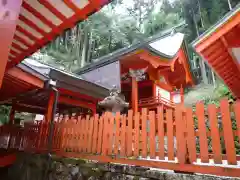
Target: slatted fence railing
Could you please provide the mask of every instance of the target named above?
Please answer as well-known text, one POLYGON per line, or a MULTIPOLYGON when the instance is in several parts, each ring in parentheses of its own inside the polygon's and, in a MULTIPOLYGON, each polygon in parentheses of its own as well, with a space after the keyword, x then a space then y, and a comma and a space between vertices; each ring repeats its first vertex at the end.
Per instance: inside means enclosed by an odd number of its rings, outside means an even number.
MULTIPOLYGON (((60 156, 82 158, 104 162, 120 163, 132 165, 144 166, 179 171, 227 176, 240 177, 240 168, 239 161, 240 148, 239 144, 240 136, 240 101, 234 104, 233 112, 231 112, 228 101, 225 99, 221 101, 219 109, 214 105, 209 105, 206 108, 202 102, 197 103, 195 109, 178 106, 174 109, 168 109, 165 111, 159 107, 156 112, 152 111, 148 112, 144 109, 134 115, 132 109, 125 115, 106 113, 101 116, 96 115, 92 117, 81 118, 81 117, 62 118, 61 121, 55 122, 53 140, 53 152, 60 156)), ((41 121, 35 128, 29 128, 24 138, 27 142, 22 147, 34 152, 45 152, 47 145, 47 138, 49 130, 49 125, 41 121), (28 138, 37 132, 38 136, 34 139, 28 138)))

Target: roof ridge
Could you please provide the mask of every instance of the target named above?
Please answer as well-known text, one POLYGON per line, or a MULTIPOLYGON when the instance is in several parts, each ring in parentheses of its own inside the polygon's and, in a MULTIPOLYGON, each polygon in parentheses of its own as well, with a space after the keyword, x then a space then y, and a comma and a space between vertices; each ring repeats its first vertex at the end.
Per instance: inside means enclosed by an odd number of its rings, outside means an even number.
MULTIPOLYGON (((143 47, 147 44, 155 40, 159 40, 160 38, 162 39, 171 33, 176 29, 188 25, 184 22, 181 23, 171 28, 165 30, 153 36, 151 36, 147 38, 141 42, 136 43, 131 45, 117 50, 113 52, 96 59, 93 59, 93 63, 89 64, 84 67, 77 70, 74 72, 80 75, 90 71, 93 69, 95 69, 103 66, 109 64, 118 60, 117 58, 126 53, 129 53, 134 51, 139 48, 143 47)), ((169 58, 172 58, 162 53, 158 53, 162 55, 160 56, 165 56, 169 58)))

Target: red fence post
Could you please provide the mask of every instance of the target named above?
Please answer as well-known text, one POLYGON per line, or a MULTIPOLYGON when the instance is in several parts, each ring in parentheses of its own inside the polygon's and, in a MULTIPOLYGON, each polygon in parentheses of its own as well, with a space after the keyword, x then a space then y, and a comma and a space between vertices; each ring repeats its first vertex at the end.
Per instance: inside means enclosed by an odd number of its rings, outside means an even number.
POLYGON ((193 114, 192 109, 190 108, 186 108, 186 119, 187 123, 186 121, 187 126, 186 131, 187 129, 187 147, 188 149, 190 162, 192 163, 196 161, 196 139, 194 127, 193 114))
POLYGON ((139 148, 140 150, 139 145, 139 141, 140 137, 139 139, 140 133, 140 114, 139 112, 135 114, 134 119, 135 120, 134 123, 135 121, 134 129, 135 127, 134 132, 134 156, 137 157, 139 156, 139 148))
POLYGON ((97 143, 98 135, 98 131, 99 127, 98 129, 99 125, 99 115, 97 114, 95 114, 94 119, 93 135, 92 148, 92 153, 96 153, 97 149, 97 143))
POLYGON ((126 137, 127 141, 127 156, 132 156, 132 147, 133 135, 132 137, 133 129, 133 111, 131 110, 128 111, 127 124, 128 124, 127 129, 127 139, 126 137))
POLYGON ((184 164, 186 160, 186 141, 184 135, 185 127, 185 123, 183 123, 183 117, 182 106, 181 105, 177 105, 175 111, 175 116, 176 128, 176 132, 177 148, 177 155, 178 161, 180 164, 184 164))
POLYGON ((205 120, 205 115, 204 106, 203 102, 200 102, 196 104, 196 112, 198 123, 199 140, 200 142, 200 151, 201 161, 205 163, 209 163, 208 150, 207 134, 205 120))
POLYGON ((168 109, 166 110, 166 114, 167 130, 167 138, 168 154, 168 160, 174 160, 174 141, 173 126, 173 120, 172 109, 168 109))
POLYGON ((150 136, 149 138, 150 142, 149 144, 150 156, 151 158, 155 158, 156 156, 156 134, 155 119, 156 115, 155 117, 155 113, 154 111, 150 111, 149 114, 149 123, 150 121, 149 126, 150 126, 149 131, 150 136))
POLYGON ((224 141, 226 146, 226 150, 227 158, 229 164, 233 164, 233 165, 237 164, 236 155, 235 147, 234 143, 234 139, 232 127, 231 117, 229 109, 229 104, 227 99, 223 99, 222 101, 221 99, 220 105, 222 117, 223 131, 224 137, 224 141))
POLYGON ((99 125, 98 138, 97 149, 97 153, 100 154, 102 153, 102 149, 103 137, 103 122, 104 120, 102 115, 99 120, 99 125))
POLYGON ((238 141, 240 144, 240 101, 238 100, 234 105, 234 109, 237 125, 237 129, 238 141))
POLYGON ((141 124, 142 128, 141 130, 142 146, 142 157, 145 158, 146 158, 148 153, 147 146, 147 109, 144 108, 143 110, 142 108, 141 121, 142 119, 141 124))
POLYGON ((113 153, 113 144, 114 146, 113 142, 114 128, 114 118, 115 118, 112 113, 110 113, 109 122, 109 128, 108 126, 109 130, 109 136, 108 151, 108 155, 112 155, 113 153))
POLYGON ((122 121, 121 124, 121 133, 120 148, 120 155, 124 157, 126 154, 126 115, 123 115, 122 121))
POLYGON ((157 126, 158 132, 158 147, 159 155, 159 159, 165 159, 165 155, 164 142, 165 131, 164 128, 164 122, 163 111, 163 107, 162 105, 158 107, 157 110, 157 120, 158 128, 157 126))
POLYGON ((214 162, 217 163, 222 164, 222 155, 221 151, 220 136, 218 125, 217 115, 216 106, 214 104, 210 104, 209 106, 208 104, 208 114, 210 123, 212 143, 212 147, 214 156, 214 162))
POLYGON ((115 121, 116 125, 115 136, 114 153, 114 156, 115 154, 117 157, 119 149, 120 138, 121 140, 120 133, 120 121, 122 120, 122 116, 120 116, 120 112, 118 112, 117 114, 116 112, 115 121))

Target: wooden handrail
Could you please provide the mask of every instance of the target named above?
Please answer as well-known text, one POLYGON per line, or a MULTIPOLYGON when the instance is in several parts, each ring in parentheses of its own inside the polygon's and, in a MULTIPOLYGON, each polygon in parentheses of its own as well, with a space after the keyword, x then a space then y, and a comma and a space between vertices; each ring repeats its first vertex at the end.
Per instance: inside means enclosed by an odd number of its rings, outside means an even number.
POLYGON ((157 105, 162 104, 166 105, 170 107, 175 107, 176 105, 177 104, 172 101, 165 98, 161 96, 162 97, 156 97, 144 98, 139 100, 139 106, 145 106, 151 104, 155 104, 157 105))

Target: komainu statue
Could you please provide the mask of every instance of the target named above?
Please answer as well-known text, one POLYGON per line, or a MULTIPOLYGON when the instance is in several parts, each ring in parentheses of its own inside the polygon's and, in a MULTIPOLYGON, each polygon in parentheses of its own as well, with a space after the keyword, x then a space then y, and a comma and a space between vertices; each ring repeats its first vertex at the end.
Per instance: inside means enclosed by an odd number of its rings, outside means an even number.
POLYGON ((103 108, 108 112, 116 113, 117 112, 122 112, 124 109, 129 107, 129 103, 125 102, 125 98, 115 86, 111 91, 110 89, 110 95, 102 100, 102 101, 99 102, 98 105, 103 108))

